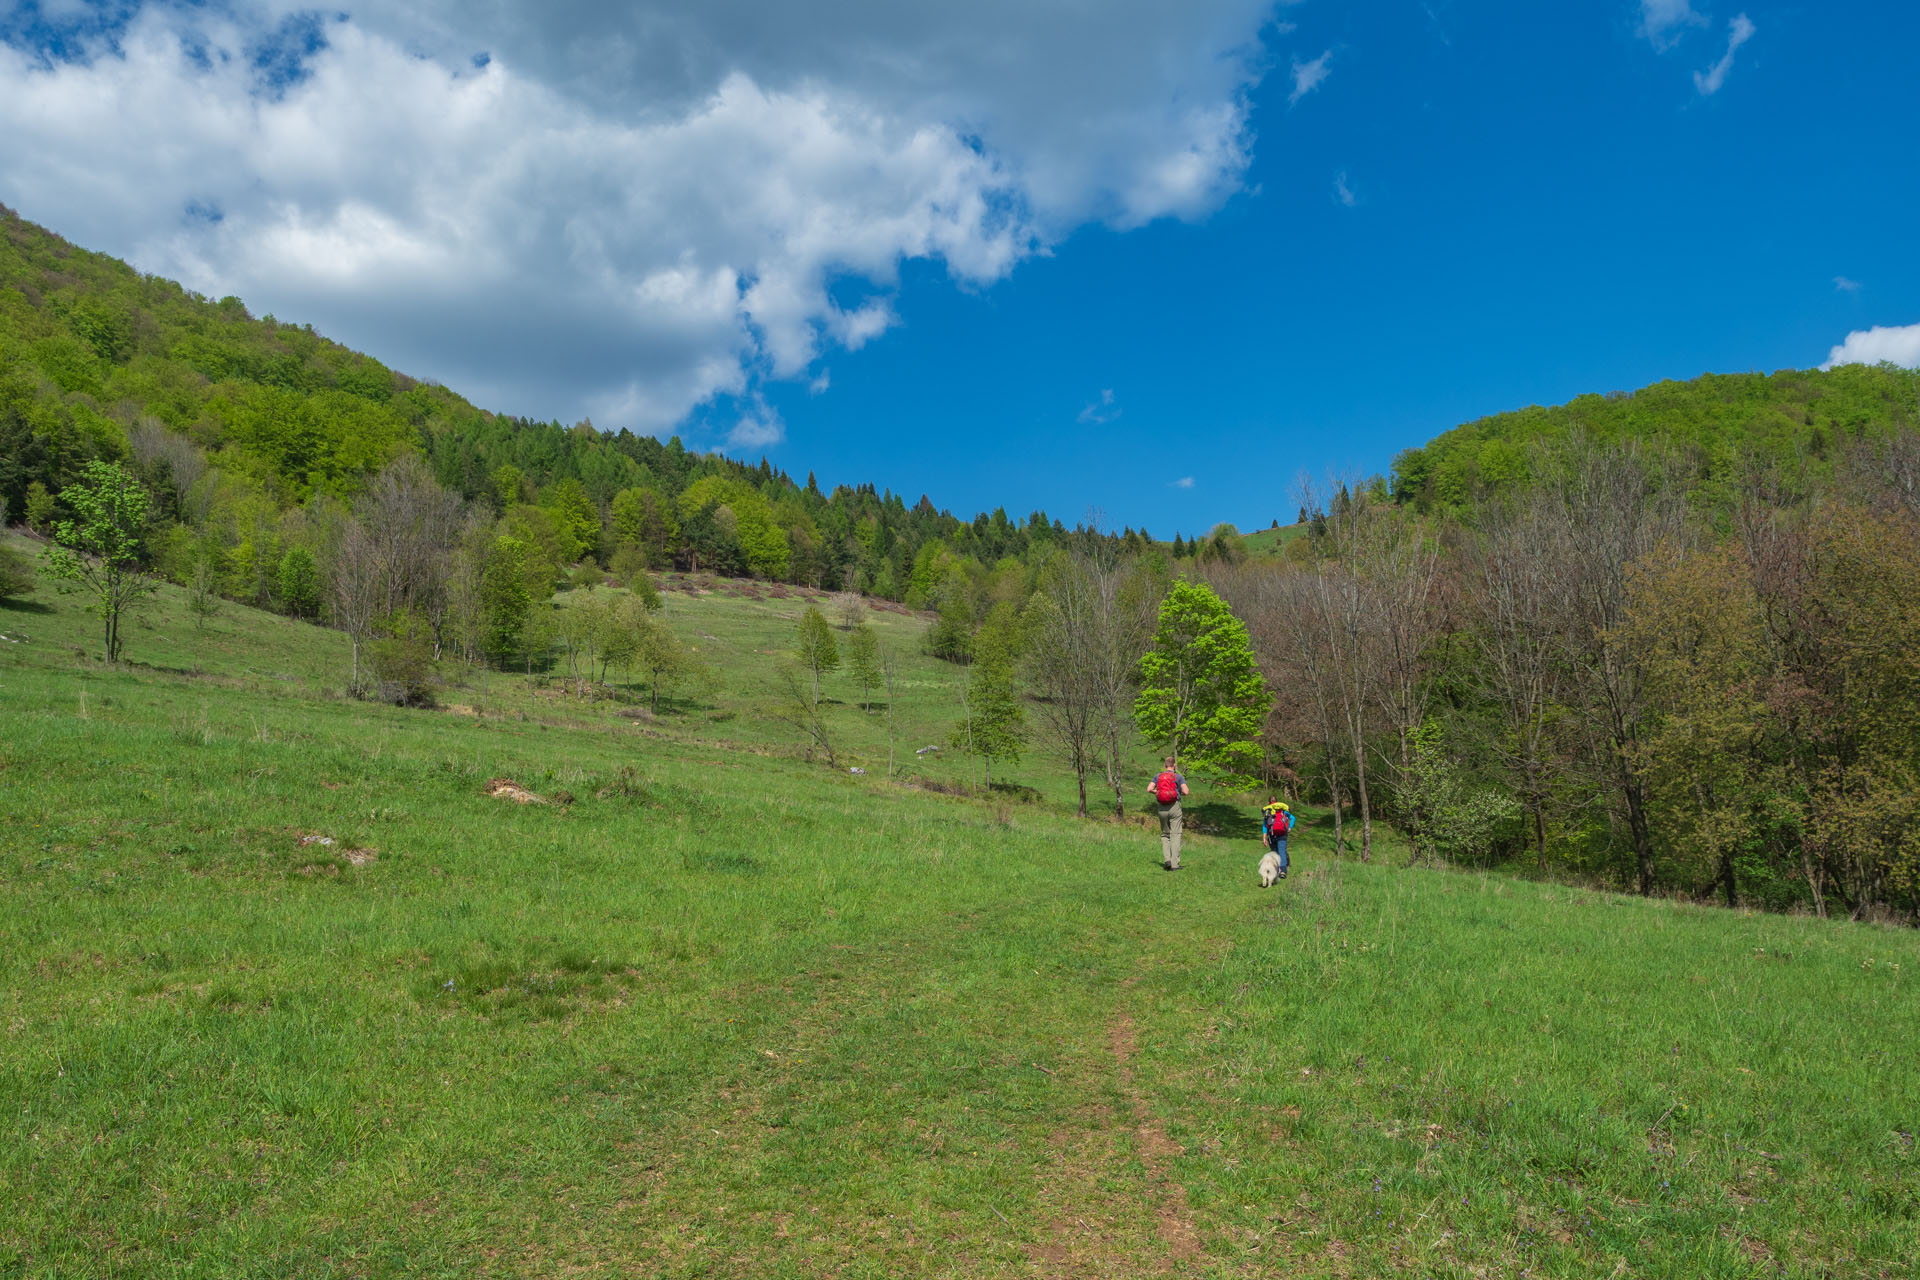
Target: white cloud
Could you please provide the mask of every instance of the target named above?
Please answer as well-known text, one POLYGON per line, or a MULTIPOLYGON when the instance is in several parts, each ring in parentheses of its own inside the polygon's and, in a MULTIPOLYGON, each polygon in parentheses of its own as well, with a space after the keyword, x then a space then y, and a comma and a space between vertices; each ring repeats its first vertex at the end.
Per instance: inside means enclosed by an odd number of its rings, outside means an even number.
POLYGON ((1076 421, 1083 425, 1103 425, 1120 417, 1122 410, 1118 407, 1113 389, 1103 389, 1095 400, 1084 407, 1077 416, 1076 421))
POLYGON ((816 396, 823 394, 830 388, 831 384, 830 370, 823 368, 809 383, 808 388, 809 394, 816 396))
POLYGON ((785 440, 785 424, 779 413, 758 396, 754 398, 748 409, 730 430, 727 439, 728 446, 738 450, 759 449, 775 445, 785 440))
POLYGON ((1832 348, 1827 359, 1820 367, 1824 370, 1847 364, 1876 364, 1887 362, 1907 368, 1920 369, 1920 323, 1904 326, 1875 326, 1869 329, 1850 332, 1842 343, 1832 348))
POLYGON ((1349 208, 1354 207, 1358 201, 1357 195, 1350 186, 1347 172, 1343 170, 1336 175, 1334 183, 1334 195, 1338 203, 1349 208))
MULTIPOLYGON (((114 33, 68 40, 69 57, 0 44, 0 199, 75 240, 215 295, 232 293, 510 412, 661 431, 717 395, 746 395, 767 379, 808 380, 827 351, 862 347, 899 322, 893 296, 903 260, 934 260, 962 286, 987 286, 1090 220, 1128 229, 1162 217, 1202 218, 1239 190, 1251 155, 1247 95, 1261 73, 1260 33, 1277 0, 1115 0, 1094 16, 1071 0, 994 0, 917 6, 846 0, 798 7, 739 0, 658 0, 648 5, 410 0, 316 23, 290 0, 265 0, 247 16, 155 0, 114 33), (261 50, 287 42, 283 19, 318 35, 262 70, 261 50)), ((74 11, 77 31, 100 28, 104 11, 74 11)))
POLYGON ((1732 67, 1737 50, 1755 35, 1756 28, 1745 13, 1740 13, 1730 22, 1728 44, 1721 58, 1705 72, 1694 72, 1694 81, 1697 92, 1703 96, 1710 96, 1718 92, 1723 85, 1732 67))
POLYGON ((1194 488, 1195 483, 1195 479, 1191 476, 1186 476, 1171 482, 1169 486, 1185 490, 1194 488))
POLYGON ((1689 28, 1707 26, 1707 19, 1691 8, 1690 0, 1641 0, 1641 19, 1640 34, 1658 49, 1664 51, 1678 42, 1689 28))
POLYGON ((1289 105, 1293 105, 1325 81, 1330 74, 1330 62, 1333 51, 1329 49, 1313 60, 1304 63, 1295 58, 1292 63, 1293 86, 1288 99, 1289 105))
POLYGON ((1836 290, 1847 293, 1856 294, 1861 290, 1863 284, 1843 275, 1833 277, 1833 282, 1836 290))

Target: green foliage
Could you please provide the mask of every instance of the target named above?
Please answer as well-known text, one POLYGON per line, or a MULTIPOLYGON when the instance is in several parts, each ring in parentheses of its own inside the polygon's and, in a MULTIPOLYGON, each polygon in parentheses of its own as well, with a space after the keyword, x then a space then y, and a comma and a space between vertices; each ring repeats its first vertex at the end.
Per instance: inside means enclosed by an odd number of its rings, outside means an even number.
POLYGON ((510 536, 500 536, 494 540, 482 574, 480 590, 480 608, 483 619, 482 646, 488 655, 503 663, 522 651, 534 597, 527 584, 527 550, 524 542, 510 536))
POLYGON ((56 509, 55 499, 42 482, 35 480, 27 486, 24 507, 24 515, 27 526, 36 532, 44 534, 52 530, 56 509))
POLYGON ((1161 606, 1153 644, 1140 663, 1141 688, 1134 705, 1134 719, 1144 739, 1165 746, 1186 767, 1212 777, 1232 791, 1254 787, 1262 752, 1257 738, 1270 705, 1264 680, 1256 667, 1246 627, 1211 588, 1182 580, 1174 584, 1161 606))
POLYGON ((94 461, 86 466, 81 481, 62 490, 61 500, 75 518, 56 522, 52 531, 57 544, 46 551, 49 573, 57 580, 91 596, 91 608, 103 621, 105 656, 109 662, 118 660, 122 649, 121 624, 126 613, 154 592, 156 582, 142 570, 145 528, 151 500, 144 488, 121 465, 94 461))
POLYGON ((987 626, 976 636, 964 697, 965 716, 949 733, 950 746, 969 753, 984 761, 988 786, 995 761, 1017 762, 1024 752, 1027 736, 1024 708, 1015 686, 1015 649, 1012 637, 1002 626, 987 626))
POLYGON ((294 617, 311 618, 318 615, 320 603, 320 580, 318 567, 312 552, 303 547, 296 546, 288 549, 281 558, 276 575, 277 594, 284 608, 294 617))
POLYGON ((0 600, 24 596, 32 592, 36 584, 36 578, 32 564, 28 557, 10 544, 0 543, 0 600))
POLYGON ((431 632, 424 619, 409 611, 389 619, 382 628, 383 634, 369 645, 368 652, 375 679, 372 692, 379 700, 401 706, 430 707, 435 704, 438 680, 434 665, 431 632))
POLYGON ((817 606, 810 603, 804 609, 796 627, 797 635, 796 653, 801 665, 811 674, 815 701, 818 701, 820 681, 826 675, 838 669, 840 662, 838 647, 830 624, 817 606))
POLYGON ((595 549, 600 531, 599 516, 593 502, 577 479, 566 478, 554 485, 543 497, 542 505, 550 516, 555 530, 557 563, 569 564, 595 549))
POLYGON ((1395 457, 1392 496, 1425 509, 1462 511, 1469 504, 1523 487, 1531 479, 1529 455, 1532 446, 1562 442, 1577 434, 1605 444, 1633 441, 1652 444, 1686 460, 1689 486, 1710 504, 1724 506, 1751 458, 1769 465, 1796 465, 1804 458, 1818 475, 1831 473, 1831 444, 1882 438, 1899 429, 1920 427, 1914 375, 1894 367, 1849 365, 1827 370, 1784 370, 1771 374, 1709 374, 1686 382, 1664 381, 1630 393, 1582 396, 1555 408, 1531 407, 1466 423, 1395 457))
POLYGON ((882 681, 879 641, 876 633, 870 624, 862 623, 849 632, 845 646, 847 663, 850 673, 861 685, 863 709, 871 709, 871 689, 882 681))
POLYGON ((936 605, 937 616, 928 633, 928 650, 936 657, 955 662, 965 662, 971 657, 975 615, 970 586, 963 571, 955 565, 940 584, 936 605))
POLYGON ((1448 861, 1472 864, 1485 863, 1504 839, 1510 842, 1522 818, 1521 804, 1510 792, 1468 779, 1443 740, 1440 725, 1428 720, 1410 734, 1411 761, 1399 801, 1416 819, 1412 836, 1416 851, 1425 849, 1448 861))

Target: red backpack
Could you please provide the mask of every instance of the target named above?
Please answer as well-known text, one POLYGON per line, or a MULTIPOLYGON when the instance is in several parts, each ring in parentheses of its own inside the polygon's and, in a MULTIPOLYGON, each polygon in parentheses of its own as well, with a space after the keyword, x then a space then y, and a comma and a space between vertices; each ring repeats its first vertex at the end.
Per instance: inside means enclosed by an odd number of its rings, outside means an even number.
POLYGON ((1175 802, 1179 796, 1179 783, 1177 774, 1172 770, 1165 770, 1156 777, 1154 784, 1154 793, 1158 803, 1167 804, 1175 802))

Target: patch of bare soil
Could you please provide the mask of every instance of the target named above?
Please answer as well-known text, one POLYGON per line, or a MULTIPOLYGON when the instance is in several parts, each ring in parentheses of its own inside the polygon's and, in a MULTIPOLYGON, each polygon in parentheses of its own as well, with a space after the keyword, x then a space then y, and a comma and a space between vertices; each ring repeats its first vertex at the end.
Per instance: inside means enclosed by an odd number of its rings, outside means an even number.
POLYGON ((544 798, 522 787, 510 778, 501 777, 490 780, 486 785, 484 793, 491 797, 510 800, 519 804, 548 804, 544 798))

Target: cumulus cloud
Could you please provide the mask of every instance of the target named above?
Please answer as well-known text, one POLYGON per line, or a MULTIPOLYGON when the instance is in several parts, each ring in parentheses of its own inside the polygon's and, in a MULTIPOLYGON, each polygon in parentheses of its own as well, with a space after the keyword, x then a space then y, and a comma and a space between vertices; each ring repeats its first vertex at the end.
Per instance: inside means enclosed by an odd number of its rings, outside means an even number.
MULTIPOLYGON (((1184 6, 1117 0, 1094 19, 1066 0, 906 5, 860 0, 801 7, 732 0, 658 0, 644 8, 586 0, 410 1, 320 20, 286 0, 235 10, 154 0, 109 11, 37 6, 44 21, 75 24, 50 48, 0 42, 0 198, 74 239, 216 295, 232 292, 509 411, 663 432, 718 395, 748 396, 768 378, 826 384, 812 370, 827 351, 859 349, 895 326, 899 264, 929 259, 964 287, 989 285, 1090 220, 1128 229, 1163 217, 1201 218, 1240 188, 1250 157, 1247 96, 1263 66, 1259 35, 1275 0, 1211 0, 1184 6)), ((752 412, 735 431, 765 438, 778 421, 752 412)))
POLYGON ((1102 425, 1121 417, 1121 411, 1117 404, 1113 390, 1104 388, 1095 400, 1086 405, 1077 416, 1076 421, 1083 425, 1102 425))
POLYGON ((1330 62, 1333 50, 1329 49, 1313 60, 1305 62, 1295 59, 1292 63, 1293 86, 1288 99, 1290 105, 1295 104, 1325 81, 1330 74, 1330 62))
POLYGON ((1347 172, 1343 170, 1336 175, 1334 183, 1334 195, 1337 202, 1342 205, 1349 208, 1354 207, 1358 201, 1357 195, 1350 185, 1347 172))
POLYGON ((1722 56, 1715 64, 1704 72, 1694 72, 1695 88, 1701 96, 1711 96, 1719 91, 1731 70, 1737 50, 1753 37, 1756 29, 1745 13, 1740 13, 1730 22, 1728 43, 1722 56))
POLYGON ((1843 275, 1832 278, 1836 291, 1857 294, 1862 288, 1861 283, 1843 275))
POLYGON ((1904 326, 1875 326, 1869 329, 1850 332, 1842 343, 1832 348, 1827 359, 1819 368, 1830 369, 1842 365, 1891 363, 1905 368, 1920 369, 1920 323, 1904 326))
POLYGON ((1689 28, 1707 26, 1707 19, 1691 8, 1690 0, 1641 0, 1641 19, 1640 34, 1658 49, 1664 51, 1678 42, 1689 28))

